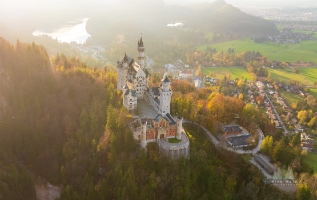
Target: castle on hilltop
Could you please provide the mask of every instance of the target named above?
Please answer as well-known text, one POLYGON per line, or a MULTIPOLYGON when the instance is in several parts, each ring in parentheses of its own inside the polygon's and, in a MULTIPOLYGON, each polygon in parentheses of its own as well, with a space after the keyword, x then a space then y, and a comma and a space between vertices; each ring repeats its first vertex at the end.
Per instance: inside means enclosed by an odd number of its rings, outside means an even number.
POLYGON ((121 60, 117 62, 118 80, 117 89, 123 91, 123 105, 129 110, 140 109, 143 105, 148 106, 145 111, 153 110, 156 116, 148 116, 145 113, 140 117, 132 121, 130 125, 134 134, 134 138, 140 141, 140 145, 145 148, 149 142, 156 142, 159 144, 160 150, 173 159, 179 158, 182 156, 186 158, 189 157, 189 140, 187 136, 183 131, 182 125, 183 117, 172 117, 170 114, 170 106, 172 95, 172 91, 170 88, 171 80, 165 75, 163 76, 160 86, 150 88, 149 83, 150 75, 145 66, 145 51, 142 36, 138 42, 138 57, 136 61, 125 54, 121 60), (169 144, 169 139, 173 138, 177 139, 178 143, 169 144))
POLYGON ((117 61, 118 77, 118 82, 117 89, 123 91, 124 96, 123 101, 123 105, 129 110, 133 110, 137 108, 137 99, 149 99, 150 103, 155 110, 164 117, 170 113, 170 104, 172 95, 172 91, 170 88, 170 84, 171 82, 167 76, 163 77, 161 86, 157 87, 149 88, 149 73, 145 67, 144 60, 145 56, 144 52, 145 50, 143 42, 142 37, 138 42, 138 54, 139 52, 138 60, 136 61, 125 54, 121 61, 117 61))

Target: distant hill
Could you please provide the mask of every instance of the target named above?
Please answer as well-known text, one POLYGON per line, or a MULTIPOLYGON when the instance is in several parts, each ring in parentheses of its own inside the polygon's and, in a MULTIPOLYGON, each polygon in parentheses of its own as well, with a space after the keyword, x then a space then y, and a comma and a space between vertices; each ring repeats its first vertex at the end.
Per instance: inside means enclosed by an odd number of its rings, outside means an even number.
POLYGON ((149 1, 141 0, 131 2, 127 2, 124 0, 119 1, 126 6, 119 6, 109 11, 96 14, 87 22, 87 30, 92 37, 89 43, 100 44, 104 44, 108 45, 114 38, 116 34, 121 33, 131 38, 129 39, 135 38, 142 32, 152 32, 153 35, 158 34, 159 30, 157 29, 163 29, 169 23, 181 22, 185 24, 184 28, 188 28, 192 30, 197 30, 205 32, 213 32, 240 35, 263 35, 275 33, 277 32, 277 28, 272 22, 256 17, 244 13, 237 8, 229 4, 222 0, 218 0, 212 3, 203 3, 185 7, 181 6, 166 6, 162 0, 149 1))
POLYGON ((205 9, 196 10, 194 16, 188 18, 188 25, 193 28, 197 29, 201 29, 207 31, 228 32, 244 34, 267 34, 276 33, 277 29, 274 23, 260 18, 249 15, 236 8, 222 0, 218 0, 213 3, 209 4, 204 4, 205 9))

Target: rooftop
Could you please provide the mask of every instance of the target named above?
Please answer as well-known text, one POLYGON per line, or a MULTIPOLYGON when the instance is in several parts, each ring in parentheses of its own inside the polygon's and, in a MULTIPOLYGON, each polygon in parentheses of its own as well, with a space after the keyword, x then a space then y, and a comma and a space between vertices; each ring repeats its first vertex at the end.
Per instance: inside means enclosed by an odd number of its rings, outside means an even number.
POLYGON ((267 162, 263 160, 260 156, 256 155, 254 155, 254 159, 262 165, 262 167, 264 167, 266 171, 267 171, 271 174, 275 173, 274 172, 274 170, 267 164, 269 163, 265 163, 267 162))
POLYGON ((242 132, 242 129, 237 125, 227 125, 229 126, 224 126, 224 131, 227 132, 233 132, 231 131, 238 132, 242 132))
POLYGON ((245 146, 249 145, 248 140, 251 136, 249 135, 242 135, 244 136, 239 136, 231 137, 227 138, 228 140, 232 145, 233 146, 245 146))

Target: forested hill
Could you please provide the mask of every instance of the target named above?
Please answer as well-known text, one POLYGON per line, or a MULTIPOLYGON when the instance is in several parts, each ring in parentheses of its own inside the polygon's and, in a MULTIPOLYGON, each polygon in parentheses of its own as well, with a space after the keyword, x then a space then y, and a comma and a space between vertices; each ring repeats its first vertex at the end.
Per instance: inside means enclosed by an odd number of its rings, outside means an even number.
MULTIPOLYGON (((129 4, 125 3, 121 6, 122 9, 105 13, 106 12, 94 14, 87 23, 87 30, 92 36, 88 42, 98 44, 109 44, 115 38, 116 34, 124 34, 127 40, 134 40, 131 38, 136 38, 140 32, 146 33, 147 36, 153 38, 160 36, 161 32, 168 23, 183 22, 185 30, 193 30, 197 31, 230 34, 234 35, 235 37, 245 35, 271 35, 278 32, 276 25, 272 22, 261 18, 252 16, 242 12, 241 10, 227 3, 223 0, 218 0, 212 3, 204 3, 186 7, 178 6, 166 6, 161 1, 157 0, 155 6, 149 1, 144 2, 143 0, 134 4, 134 12, 129 12, 129 4)), ((195 44, 195 38, 191 39, 195 44)))
POLYGON ((223 0, 218 0, 210 4, 204 4, 204 6, 194 5, 196 6, 192 7, 196 11, 194 15, 187 19, 189 26, 202 30, 207 30, 217 32, 224 32, 228 34, 252 34, 261 35, 272 34, 277 33, 277 29, 273 22, 249 15, 243 12, 237 8, 227 3, 223 0))
POLYGON ((157 143, 149 144, 147 151, 138 151, 138 145, 134 139, 128 125, 131 115, 122 107, 121 93, 116 90, 117 73, 111 71, 94 69, 79 61, 75 58, 69 58, 63 55, 58 55, 50 59, 43 47, 32 44, 23 44, 18 42, 14 46, 0 37, 0 106, 0 198, 13 200, 18 199, 35 199, 35 192, 25 166, 29 167, 49 181, 62 187, 61 199, 69 200, 104 199, 253 199, 257 197, 261 199, 290 199, 292 198, 267 185, 263 185, 261 172, 254 166, 237 155, 226 151, 219 151, 206 139, 203 133, 197 134, 197 128, 186 126, 191 140, 191 158, 187 160, 172 161, 160 156, 157 143))

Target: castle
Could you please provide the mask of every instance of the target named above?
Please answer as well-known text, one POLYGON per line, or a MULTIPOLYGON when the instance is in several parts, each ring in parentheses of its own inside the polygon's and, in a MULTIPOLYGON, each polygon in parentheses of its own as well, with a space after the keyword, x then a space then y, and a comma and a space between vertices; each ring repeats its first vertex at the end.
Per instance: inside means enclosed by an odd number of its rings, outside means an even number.
POLYGON ((133 130, 135 139, 139 140, 141 147, 145 148, 149 142, 156 142, 159 144, 160 150, 173 159, 178 158, 182 156, 186 158, 189 157, 189 140, 187 136, 183 131, 182 125, 183 117, 172 117, 170 114, 170 104, 172 96, 172 91, 170 87, 171 82, 168 77, 164 75, 160 86, 149 88, 149 73, 145 66, 145 50, 142 38, 142 36, 138 42, 138 57, 137 61, 129 57, 125 54, 121 61, 117 61, 118 79, 117 89, 123 91, 123 105, 129 110, 133 110, 137 109, 142 100, 151 106, 150 108, 155 110, 156 114, 156 117, 150 118, 146 116, 140 117, 131 122, 133 125, 133 130), (172 138, 176 138, 179 142, 172 145, 168 141, 172 138))

